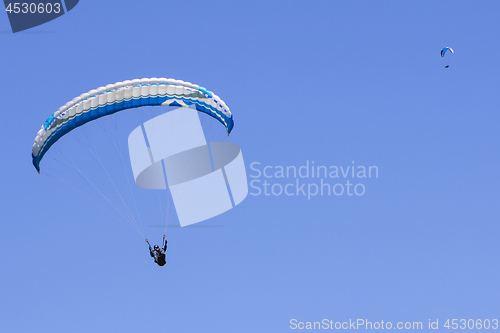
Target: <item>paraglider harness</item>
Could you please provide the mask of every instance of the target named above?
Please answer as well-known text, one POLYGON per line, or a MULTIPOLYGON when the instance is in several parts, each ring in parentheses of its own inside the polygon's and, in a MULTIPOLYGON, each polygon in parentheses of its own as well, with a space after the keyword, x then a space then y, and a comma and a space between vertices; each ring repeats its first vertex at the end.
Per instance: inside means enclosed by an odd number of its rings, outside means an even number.
POLYGON ((155 263, 156 263, 160 266, 164 266, 166 263, 166 257, 165 253, 167 249, 167 243, 169 243, 165 240, 165 236, 163 236, 163 243, 161 248, 155 249, 152 248, 147 239, 146 240, 149 246, 150 256, 154 258, 155 263))

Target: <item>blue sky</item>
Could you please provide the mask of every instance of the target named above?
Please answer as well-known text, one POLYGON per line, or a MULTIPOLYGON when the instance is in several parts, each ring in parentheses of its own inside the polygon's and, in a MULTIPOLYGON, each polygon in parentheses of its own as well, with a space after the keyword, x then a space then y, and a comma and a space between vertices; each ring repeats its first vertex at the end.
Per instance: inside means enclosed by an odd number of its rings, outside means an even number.
MULTIPOLYGON (((439 319, 439 333, 447 319, 497 319, 500 298, 498 174, 499 156, 498 40, 500 3, 496 1, 176 1, 81 1, 71 12, 41 26, 12 35, 6 13, 0 21, 1 55, 2 144, 0 263, 0 332, 291 332, 290 321, 357 320, 427 323, 439 319), (88 197, 105 207, 107 203, 84 185, 81 193, 44 172, 44 167, 58 173, 56 154, 83 153, 86 145, 70 144, 98 126, 69 134, 47 153, 39 176, 31 163, 31 144, 42 122, 62 105, 82 93, 112 82, 145 77, 170 77, 200 84, 223 98, 234 114, 235 127, 228 140, 241 146, 250 182, 256 174, 249 165, 258 161, 262 166, 303 166, 307 161, 326 166, 378 166, 378 178, 351 180, 363 183, 367 191, 361 196, 249 196, 239 206, 204 223, 205 228, 168 228, 168 265, 161 268, 153 263, 142 238, 108 214, 112 208, 99 209, 88 197), (455 54, 444 59, 438 54, 443 46, 453 47, 455 54)), ((126 115, 117 117, 116 141, 122 142, 140 122, 126 115)), ((150 228, 151 240, 160 241, 161 229, 150 228)), ((271 178, 282 187, 297 180, 271 178)), ((144 202, 145 226, 152 213, 144 202)), ((112 146, 95 143, 104 155, 112 146)), ((307 183, 318 183, 319 179, 299 179, 307 183)), ((345 179, 325 179, 333 184, 345 179)), ((88 176, 102 177, 97 171, 88 176)))

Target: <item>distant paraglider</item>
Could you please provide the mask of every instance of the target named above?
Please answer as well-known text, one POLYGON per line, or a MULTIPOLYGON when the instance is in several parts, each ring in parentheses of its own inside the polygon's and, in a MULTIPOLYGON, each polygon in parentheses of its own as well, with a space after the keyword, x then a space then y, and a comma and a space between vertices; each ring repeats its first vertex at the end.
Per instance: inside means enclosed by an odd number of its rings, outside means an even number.
MULTIPOLYGON (((444 57, 447 51, 451 52, 451 54, 454 54, 454 52, 452 48, 448 47, 444 47, 441 51, 441 57, 444 57)), ((445 68, 449 68, 451 66, 447 65, 446 64, 445 68)))

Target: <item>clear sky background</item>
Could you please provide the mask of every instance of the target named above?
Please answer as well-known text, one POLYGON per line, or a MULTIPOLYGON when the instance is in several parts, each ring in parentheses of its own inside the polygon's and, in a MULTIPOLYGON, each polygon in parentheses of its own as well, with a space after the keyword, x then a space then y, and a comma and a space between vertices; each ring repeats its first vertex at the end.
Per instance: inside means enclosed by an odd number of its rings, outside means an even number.
MULTIPOLYGON (((82 0, 72 11, 55 20, 22 33, 11 34, 6 13, 0 21, 2 98, 0 201, 0 332, 290 332, 290 321, 353 320, 417 322, 439 321, 441 333, 446 319, 500 319, 499 218, 499 63, 500 1, 98 1, 82 0), (56 144, 41 163, 42 175, 33 168, 30 155, 34 137, 44 120, 62 105, 82 93, 110 83, 144 77, 170 77, 202 85, 223 98, 234 114, 235 128, 227 140, 240 145, 250 182, 256 174, 249 165, 259 161, 262 166, 303 166, 307 161, 326 166, 378 166, 378 178, 350 180, 365 184, 364 196, 249 196, 239 206, 194 228, 168 228, 168 265, 160 268, 152 262, 143 239, 89 199, 105 207, 107 203, 84 185, 80 193, 43 170, 58 170, 55 155, 86 150, 84 145, 70 144, 86 133, 75 131, 56 144), (441 59, 440 49, 450 45, 456 53, 441 59)), ((118 117, 117 141, 125 142, 129 132, 141 123, 135 117, 118 117)), ((161 229, 151 227, 148 235, 155 243, 161 240, 161 229)), ((105 134, 99 149, 112 151, 105 134)), ((296 183, 296 179, 272 179, 270 183, 296 183)), ((147 208, 143 223, 147 227, 157 224, 150 221, 147 208)), ((345 183, 346 179, 325 179, 332 184, 345 183)), ((319 179, 298 179, 306 183, 319 183, 319 179)), ((88 175, 101 179, 97 171, 88 175)))

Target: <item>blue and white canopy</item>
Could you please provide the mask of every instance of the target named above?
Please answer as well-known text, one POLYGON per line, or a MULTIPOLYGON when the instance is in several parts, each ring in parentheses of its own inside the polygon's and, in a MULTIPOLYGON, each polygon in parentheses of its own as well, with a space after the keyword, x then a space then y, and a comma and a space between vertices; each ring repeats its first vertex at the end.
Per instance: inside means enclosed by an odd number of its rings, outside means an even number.
POLYGON ((441 51, 441 57, 445 57, 444 56, 447 51, 450 51, 453 55, 454 53, 454 52, 452 48, 448 47, 444 47, 441 51))
POLYGON ((38 132, 33 145, 32 154, 33 164, 39 173, 40 171, 39 164, 44 155, 57 140, 72 130, 88 122, 122 110, 144 106, 171 106, 191 108, 205 113, 221 122, 226 128, 228 135, 232 131, 234 124, 232 114, 226 104, 215 94, 197 85, 179 80, 162 78, 144 78, 142 79, 129 80, 108 85, 92 90, 77 97, 60 108, 47 119, 38 132))

